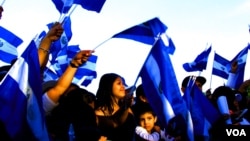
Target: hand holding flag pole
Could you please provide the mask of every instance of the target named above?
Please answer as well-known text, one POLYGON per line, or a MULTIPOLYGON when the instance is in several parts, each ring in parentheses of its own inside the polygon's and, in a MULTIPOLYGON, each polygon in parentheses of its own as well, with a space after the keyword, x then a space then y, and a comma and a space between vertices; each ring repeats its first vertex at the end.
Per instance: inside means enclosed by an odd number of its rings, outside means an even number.
POLYGON ((77 4, 73 4, 69 10, 66 14, 62 14, 64 15, 60 17, 62 18, 59 19, 59 23, 64 24, 64 22, 68 16, 69 18, 75 10, 77 6, 77 4))

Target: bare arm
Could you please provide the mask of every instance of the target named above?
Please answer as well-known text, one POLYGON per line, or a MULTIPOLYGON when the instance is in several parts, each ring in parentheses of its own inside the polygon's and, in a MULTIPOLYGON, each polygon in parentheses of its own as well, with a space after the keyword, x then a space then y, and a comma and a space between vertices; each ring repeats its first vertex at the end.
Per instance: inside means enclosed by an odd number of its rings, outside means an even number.
POLYGON ((46 65, 48 60, 50 47, 51 47, 51 43, 59 39, 61 36, 63 32, 63 28, 61 24, 57 22, 56 22, 49 31, 46 35, 42 40, 39 46, 38 53, 40 66, 42 70, 46 65))
POLYGON ((47 93, 48 97, 54 102, 57 103, 60 97, 68 88, 72 82, 73 79, 78 67, 85 63, 91 55, 92 51, 88 50, 85 50, 78 52, 74 58, 72 59, 70 64, 67 68, 63 74, 59 79, 57 82, 56 86, 48 90, 47 93))

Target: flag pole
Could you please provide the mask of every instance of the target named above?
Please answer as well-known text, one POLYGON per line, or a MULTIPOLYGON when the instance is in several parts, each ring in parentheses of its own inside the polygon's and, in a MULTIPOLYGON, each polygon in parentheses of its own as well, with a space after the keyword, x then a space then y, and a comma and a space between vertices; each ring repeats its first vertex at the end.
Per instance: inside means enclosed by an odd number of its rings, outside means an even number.
POLYGON ((2 7, 3 5, 4 4, 6 0, 3 0, 1 4, 2 7))
POLYGON ((103 44, 107 42, 107 41, 111 39, 112 38, 109 38, 105 40, 92 49, 94 51, 103 44))
POLYGON ((60 20, 59 18, 59 23, 62 23, 63 24, 67 16, 68 17, 72 15, 72 14, 75 10, 77 6, 77 4, 73 4, 68 13, 63 15, 61 18, 60 20))
MULTIPOLYGON (((211 89, 212 80, 212 76, 213 74, 211 72, 210 81, 210 87, 211 89)), ((214 65, 214 60, 213 62, 213 67, 214 65)), ((214 54, 215 56, 215 52, 214 50, 214 54)))

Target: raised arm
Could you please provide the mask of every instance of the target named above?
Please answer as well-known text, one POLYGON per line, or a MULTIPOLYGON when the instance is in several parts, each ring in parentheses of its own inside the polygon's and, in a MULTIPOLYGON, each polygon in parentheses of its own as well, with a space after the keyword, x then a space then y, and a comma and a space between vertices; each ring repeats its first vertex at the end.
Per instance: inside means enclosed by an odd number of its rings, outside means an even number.
POLYGON ((84 51, 79 51, 71 61, 69 66, 67 68, 63 74, 58 80, 56 86, 52 88, 47 91, 47 95, 50 99, 51 100, 55 103, 57 103, 60 97, 68 88, 72 82, 73 79, 78 67, 84 64, 88 59, 91 55, 93 51, 89 50, 82 50, 84 51))
POLYGON ((61 36, 63 32, 63 28, 61 24, 57 22, 56 22, 48 32, 44 38, 42 40, 39 46, 38 51, 39 61, 41 69, 42 69, 46 66, 48 59, 49 55, 49 51, 52 43, 53 42, 59 39, 61 36))

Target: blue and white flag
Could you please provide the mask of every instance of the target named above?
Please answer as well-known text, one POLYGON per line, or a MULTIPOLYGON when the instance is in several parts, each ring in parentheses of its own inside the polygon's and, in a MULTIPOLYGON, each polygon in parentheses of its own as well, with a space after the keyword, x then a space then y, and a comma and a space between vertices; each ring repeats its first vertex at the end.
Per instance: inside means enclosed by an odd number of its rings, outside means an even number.
POLYGON ((212 74, 223 78, 226 79, 228 78, 229 73, 231 65, 230 66, 230 61, 226 59, 219 55, 220 54, 215 53, 214 55, 214 59, 212 71, 212 74))
POLYGON ((81 5, 82 8, 90 11, 94 11, 98 13, 100 12, 103 6, 106 1, 107 0, 74 0, 74 4, 78 4, 81 5))
POLYGON ((192 78, 191 78, 185 90, 183 97, 191 114, 194 132, 194 135, 203 136, 209 136, 209 131, 214 124, 218 121, 221 116, 219 112, 214 106, 207 98, 202 92, 195 84, 195 80, 192 78))
POLYGON ((212 49, 211 45, 210 47, 202 52, 196 57, 194 61, 189 63, 185 63, 183 64, 183 68, 188 72, 198 71, 202 71, 206 69, 207 64, 209 55, 211 51, 211 47, 212 49))
POLYGON ((247 58, 248 52, 250 45, 248 45, 248 46, 244 48, 231 60, 230 64, 231 64, 235 61, 237 61, 238 66, 237 70, 236 75, 235 85, 234 88, 238 89, 243 82, 244 81, 244 77, 245 69, 247 58))
POLYGON ((212 74, 219 76, 225 79, 227 79, 229 75, 231 68, 231 64, 236 61, 237 61, 238 66, 237 68, 237 72, 235 74, 236 76, 234 81, 235 83, 233 87, 237 89, 243 83, 244 79, 245 66, 246 64, 248 52, 250 45, 248 45, 248 46, 244 48, 230 61, 229 61, 226 59, 215 53, 214 62, 213 67, 212 74))
MULTIPOLYGON (((63 25, 64 31, 61 36, 60 39, 59 39, 52 44, 50 49, 50 53, 52 56, 50 61, 52 64, 55 63, 57 57, 59 52, 64 48, 68 46, 68 42, 71 40, 72 36, 71 23, 71 19, 70 17, 66 17, 66 20, 65 20, 63 25)), ((53 26, 54 23, 51 23, 47 25, 49 29, 53 26)))
MULTIPOLYGON (((86 86, 88 86, 93 79, 97 77, 97 74, 95 70, 96 68, 97 56, 95 55, 91 55, 88 59, 88 61, 80 67, 78 69, 74 77, 73 82, 76 83, 80 83, 82 80, 81 85, 86 86), (84 77, 85 77, 83 80, 81 79, 84 77)), ((52 64, 58 76, 61 76, 64 72, 68 66, 69 63, 80 49, 78 45, 71 45, 61 50, 56 59, 56 63, 52 64)))
POLYGON ((193 141, 193 136, 191 118, 188 111, 187 107, 181 95, 178 85, 176 77, 169 55, 168 51, 166 47, 163 43, 162 40, 158 40, 157 43, 153 47, 146 60, 140 73, 142 81, 142 85, 144 89, 147 98, 150 104, 156 113, 159 119, 163 126, 167 128, 167 124, 169 120, 170 120, 177 115, 181 115, 185 120, 187 125, 182 125, 188 128, 184 131, 187 135, 189 140, 193 141))
POLYGON ((118 33, 112 36, 112 38, 123 38, 133 40, 147 44, 152 45, 154 44, 159 35, 160 35, 166 32, 167 28, 167 26, 163 23, 161 22, 159 18, 156 17, 156 18, 151 19, 138 25, 136 25, 132 27, 118 33))
POLYGON ((1 83, 0 88, 0 118, 12 140, 16 141, 25 140, 32 140, 47 141, 49 140, 44 117, 44 112, 42 102, 42 88, 40 74, 40 69, 37 50, 35 43, 32 41, 23 53, 14 64, 1 83))
POLYGON ((10 31, 1 26, 0 27, 0 60, 5 63, 8 64, 10 64, 12 60, 16 59, 18 55, 17 48, 18 46, 22 44, 23 40, 10 31))

